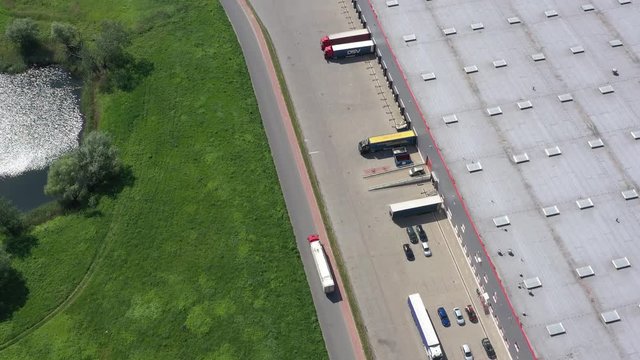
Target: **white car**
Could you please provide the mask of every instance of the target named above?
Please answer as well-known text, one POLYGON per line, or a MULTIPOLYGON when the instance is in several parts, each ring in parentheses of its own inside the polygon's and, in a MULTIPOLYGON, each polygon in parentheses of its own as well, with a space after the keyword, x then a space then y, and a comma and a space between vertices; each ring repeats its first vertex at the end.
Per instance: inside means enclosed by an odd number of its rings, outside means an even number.
POLYGON ((461 311, 458 307, 455 307, 453 310, 454 315, 458 324, 458 325, 462 326, 465 325, 465 320, 461 311))
POLYGON ((462 346, 462 350, 464 357, 465 360, 472 360, 474 359, 469 346, 467 344, 463 344, 462 346))
POLYGON ((423 252, 426 257, 430 257, 432 255, 431 251, 427 242, 421 242, 422 248, 423 248, 423 252))

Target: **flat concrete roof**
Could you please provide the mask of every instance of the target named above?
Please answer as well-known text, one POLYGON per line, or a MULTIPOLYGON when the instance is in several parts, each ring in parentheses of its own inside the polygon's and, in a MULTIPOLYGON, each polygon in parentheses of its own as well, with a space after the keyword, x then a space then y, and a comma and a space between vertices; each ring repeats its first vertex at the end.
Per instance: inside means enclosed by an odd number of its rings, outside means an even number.
POLYGON ((520 318, 538 356, 550 359, 640 358, 640 272, 640 204, 640 200, 630 195, 640 182, 640 92, 640 1, 623 4, 614 0, 591 0, 594 11, 583 1, 538 2, 515 0, 491 1, 401 0, 398 6, 387 7, 385 0, 371 0, 437 143, 450 168, 518 314, 527 313, 520 318), (591 266, 594 276, 580 278, 575 269, 591 266), (600 314, 619 314, 620 321, 605 324, 600 314), (528 290, 523 280, 538 278, 542 286, 528 290), (626 257, 631 266, 617 269, 612 262, 626 257), (470 171, 466 165, 481 163, 481 171, 470 171), (405 42, 402 36, 415 33, 416 41, 405 42), (507 216, 508 224, 496 224, 493 219, 507 216), (427 82, 422 75, 434 73, 427 82), (446 121, 454 114, 457 122, 446 121))

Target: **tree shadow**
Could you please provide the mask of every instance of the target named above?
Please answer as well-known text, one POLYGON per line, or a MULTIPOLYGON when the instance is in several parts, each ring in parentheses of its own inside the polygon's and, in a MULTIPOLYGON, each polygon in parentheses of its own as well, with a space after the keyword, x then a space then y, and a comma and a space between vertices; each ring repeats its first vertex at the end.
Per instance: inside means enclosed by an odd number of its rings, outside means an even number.
POLYGON ((108 184, 105 188, 101 189, 101 193, 113 199, 117 198, 118 194, 122 192, 126 187, 130 187, 134 186, 136 179, 131 166, 123 165, 120 174, 108 184))
POLYGON ((29 294, 29 290, 21 273, 14 269, 9 267, 6 267, 0 270, 0 321, 4 321, 10 319, 15 311, 16 311, 25 305, 29 294))
POLYGON ((45 66, 53 64, 54 52, 49 48, 43 44, 39 42, 31 42, 20 47, 20 52, 25 62, 29 65, 41 66, 45 66))
POLYGON ((39 245, 39 240, 34 236, 30 234, 25 234, 17 236, 9 237, 5 243, 5 248, 6 252, 16 257, 21 258, 25 258, 31 255, 31 250, 39 245))
POLYGON ((153 63, 145 59, 137 59, 127 53, 118 64, 118 66, 110 70, 109 73, 105 91, 110 92, 116 89, 127 92, 134 90, 141 82, 153 72, 155 67, 153 63))

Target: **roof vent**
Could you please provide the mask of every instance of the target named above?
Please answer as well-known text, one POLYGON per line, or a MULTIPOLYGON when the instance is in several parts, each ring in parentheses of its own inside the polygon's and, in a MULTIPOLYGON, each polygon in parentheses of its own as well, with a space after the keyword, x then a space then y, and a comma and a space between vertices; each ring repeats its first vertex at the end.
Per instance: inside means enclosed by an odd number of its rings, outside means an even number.
POLYGON ((493 61, 493 66, 496 68, 506 67, 507 66, 507 62, 503 59, 500 59, 493 61))
POLYGON ((584 199, 580 199, 576 201, 577 205, 578 206, 580 210, 582 210, 594 207, 594 205, 591 199, 590 198, 586 198, 584 199))
POLYGON ((507 20, 509 23, 510 24, 517 24, 521 23, 521 19, 519 17, 515 16, 516 17, 511 17, 507 18, 507 20))
POLYGON ((546 17, 549 18, 558 16, 558 14, 556 10, 548 10, 544 12, 546 17))
POLYGON ((630 200, 638 198, 638 195, 636 190, 634 189, 630 189, 628 190, 622 191, 622 195, 625 200, 630 200))
POLYGON ((561 149, 557 146, 549 148, 545 148, 545 152, 549 158, 550 157, 561 155, 562 153, 561 149))
POLYGON ((442 30, 445 36, 452 35, 456 34, 457 32, 455 28, 453 27, 449 27, 451 28, 446 28, 442 30))
POLYGON ((421 76, 424 81, 428 81, 436 79, 436 77, 435 73, 431 72, 432 73, 425 73, 421 74, 421 76))
POLYGON ((599 87, 599 92, 600 90, 601 94, 607 94, 612 93, 614 92, 614 88, 610 85, 607 85, 599 87))
POLYGON ((458 121, 457 115, 453 114, 450 115, 447 115, 442 117, 442 118, 446 125, 447 124, 457 123, 458 121))
POLYGON ((464 67, 464 71, 468 74, 478 72, 478 67, 475 65, 470 65, 472 66, 468 66, 464 67))
POLYGON ((619 270, 630 267, 631 265, 627 257, 622 257, 624 258, 620 258, 612 260, 612 263, 617 270, 619 270))
POLYGON ((585 266, 575 269, 576 272, 580 278, 584 278, 596 275, 591 266, 585 266))
POLYGON ((574 54, 584 53, 585 50, 584 50, 583 46, 575 46, 570 48, 571 52, 574 54))
POLYGON ((543 214, 547 217, 555 216, 560 214, 560 212, 557 206, 553 205, 555 206, 551 206, 543 208, 542 209, 543 214))
POLYGON ((621 320, 620 316, 616 310, 611 310, 613 311, 604 312, 600 314, 602 319, 605 324, 608 324, 616 322, 621 320))
POLYGON ((593 149, 604 147, 604 145, 603 141, 599 138, 597 139, 596 139, 588 141, 589 146, 593 149))
POLYGON ((488 115, 492 116, 501 115, 502 113, 502 112, 501 108, 498 106, 494 107, 488 108, 486 110, 488 114, 488 115))
POLYGON ((527 153, 523 153, 521 154, 517 154, 512 157, 514 162, 517 164, 518 164, 530 161, 528 156, 527 153))
POLYGON ((466 166, 469 173, 472 173, 480 171, 483 169, 481 164, 478 160, 478 162, 467 164, 466 166))
POLYGON ((623 45, 622 41, 618 39, 614 39, 614 40, 609 41, 610 46, 612 47, 616 47, 623 46, 623 45))
POLYGON ((408 34, 403 36, 403 40, 408 43, 409 42, 416 41, 416 39, 417 39, 415 34, 408 34))
POLYGON ((548 332, 551 337, 567 333, 564 327, 561 322, 555 324, 547 325, 546 328, 548 332))
POLYGON ((564 94, 558 95, 558 98, 561 103, 573 101, 573 98, 571 94, 570 93, 566 93, 564 94))
POLYGON ((507 215, 502 216, 498 217, 497 217, 492 220, 497 228, 505 226, 510 225, 510 221, 507 215))
POLYGON ((532 58, 535 62, 545 60, 546 58, 544 54, 542 53, 536 53, 531 55, 532 58))
POLYGON ((524 282, 524 286, 529 290, 537 288, 542 286, 542 284, 538 276, 533 278, 525 279, 524 282))
POLYGON ((523 110, 532 108, 532 104, 531 101, 527 100, 526 101, 518 102, 517 104, 520 110, 523 110))

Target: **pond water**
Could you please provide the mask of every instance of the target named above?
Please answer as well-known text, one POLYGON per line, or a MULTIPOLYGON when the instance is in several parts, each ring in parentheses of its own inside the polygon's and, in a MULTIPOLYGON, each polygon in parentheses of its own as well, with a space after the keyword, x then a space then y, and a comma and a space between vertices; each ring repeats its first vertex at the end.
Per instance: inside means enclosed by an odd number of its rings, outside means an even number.
POLYGON ((43 187, 46 182, 46 167, 55 159, 78 146, 78 140, 83 125, 83 121, 79 108, 80 83, 72 78, 69 73, 58 67, 36 68, 17 75, 0 74, 0 195, 10 199, 22 210, 29 210, 49 200, 43 193, 43 187))

